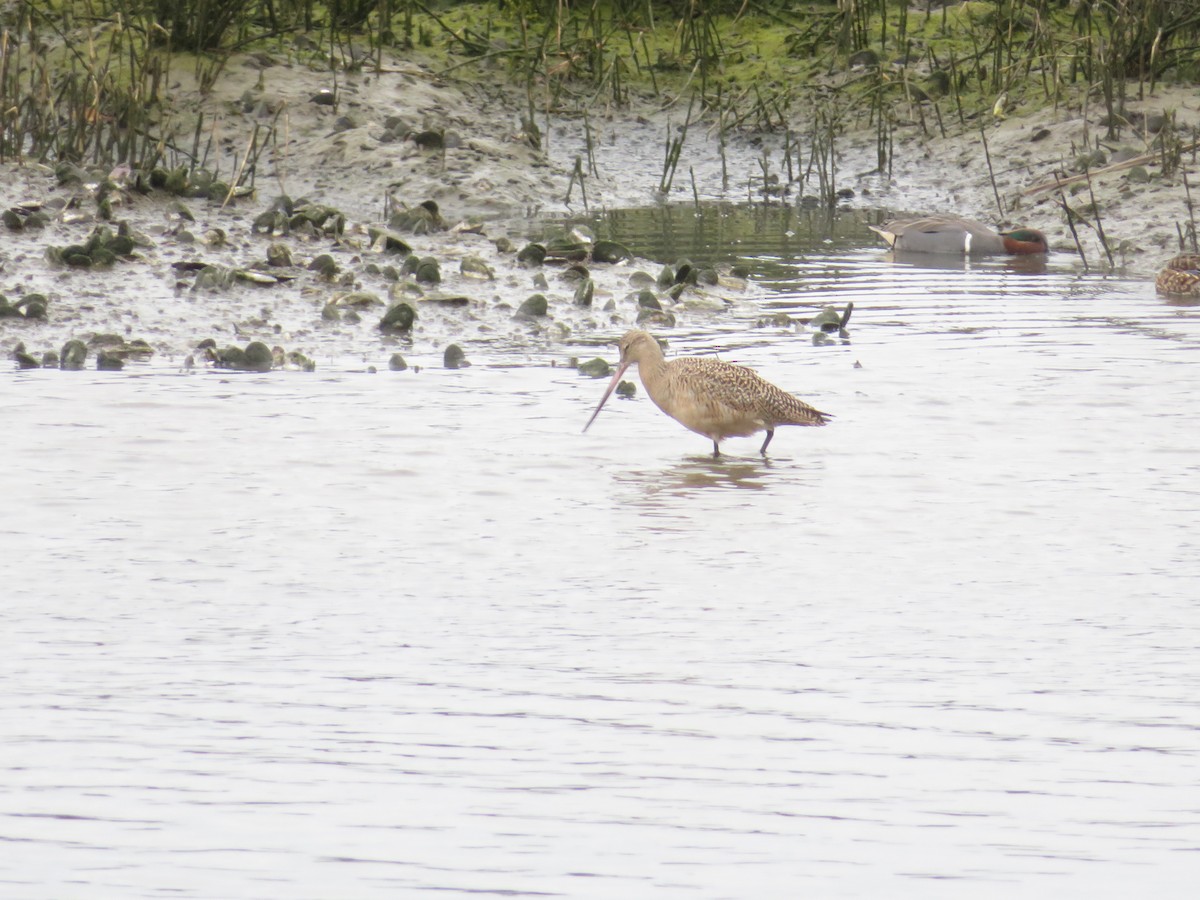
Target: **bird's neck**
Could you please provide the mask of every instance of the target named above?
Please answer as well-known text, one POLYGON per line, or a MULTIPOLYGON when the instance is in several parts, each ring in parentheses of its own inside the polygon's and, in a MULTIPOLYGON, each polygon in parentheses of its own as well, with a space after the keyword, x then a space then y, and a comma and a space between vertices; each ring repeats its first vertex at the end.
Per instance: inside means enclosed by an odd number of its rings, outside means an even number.
POLYGON ((669 388, 666 377, 667 371, 667 361, 661 356, 656 359, 642 360, 638 362, 639 376, 648 395, 661 407, 664 399, 669 392, 669 388))

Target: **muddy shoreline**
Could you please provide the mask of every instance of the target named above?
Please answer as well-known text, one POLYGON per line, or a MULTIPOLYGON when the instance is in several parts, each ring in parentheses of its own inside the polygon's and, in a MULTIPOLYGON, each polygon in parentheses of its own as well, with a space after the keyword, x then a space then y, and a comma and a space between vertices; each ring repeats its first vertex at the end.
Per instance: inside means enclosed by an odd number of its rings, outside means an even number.
MULTIPOLYGON (((228 178, 254 129, 275 122, 283 138, 260 161, 252 196, 228 204, 127 190, 112 196, 112 222, 124 221, 148 239, 131 257, 104 268, 76 270, 46 260, 46 246, 79 242, 100 225, 95 194, 103 172, 62 182, 51 167, 35 163, 5 165, 0 207, 43 206, 50 220, 44 229, 6 232, 0 256, 0 290, 13 302, 35 291, 50 298, 45 319, 34 323, 0 318, 0 348, 8 358, 21 342, 32 355, 81 336, 109 335, 148 341, 164 359, 183 366, 201 338, 234 345, 256 339, 315 357, 360 356, 366 366, 382 364, 377 320, 387 306, 408 298, 419 313, 419 341, 405 335, 392 341, 435 360, 449 341, 506 342, 535 351, 638 321, 636 270, 655 277, 659 270, 649 261, 592 268, 596 300, 587 308, 571 302, 576 285, 560 281, 558 271, 532 272, 515 257, 541 217, 693 199, 798 203, 803 188, 784 179, 764 193, 763 175, 785 173, 779 135, 739 135, 724 142, 703 122, 691 124, 670 191, 662 193, 664 143, 683 121, 687 110, 648 96, 626 108, 599 107, 586 117, 548 116, 538 149, 522 116, 524 98, 515 86, 442 77, 429 62, 394 60, 378 72, 333 74, 254 55, 232 59, 212 92, 205 96, 182 74, 173 95, 179 110, 219 120, 219 171, 228 178), (435 200, 450 229, 411 237, 413 252, 438 258, 444 278, 436 293, 469 298, 467 304, 439 303, 394 277, 399 262, 374 249, 368 227, 385 223, 388 213, 435 200), (326 203, 346 216, 345 233, 274 236, 256 232, 252 222, 280 195, 326 203), (179 266, 203 263, 235 269, 262 269, 272 238, 289 244, 291 265, 277 285, 198 290, 179 266), (550 315, 537 322, 514 315, 522 302, 539 289, 548 295, 550 315), (343 295, 371 294, 380 308, 337 315, 343 295), (309 267, 322 254, 333 256, 336 271, 319 274, 309 267), (465 271, 464 258, 479 259, 491 277, 465 271), (421 132, 436 132, 443 145, 430 147, 413 138, 421 132)), ((846 135, 837 143, 839 180, 847 207, 920 213, 955 212, 1002 226, 1026 225, 1044 230, 1056 255, 1080 260, 1052 182, 1072 174, 1076 148, 1104 136, 1098 108, 1022 111, 943 137, 928 136, 916 123, 895 134, 890 178, 877 172, 875 135, 846 135)), ((1117 269, 1148 280, 1174 251, 1189 213, 1182 178, 1163 179, 1143 137, 1127 127, 1122 140, 1107 142, 1090 186, 1117 269)), ((1175 86, 1130 104, 1145 121, 1169 111, 1177 128, 1200 128, 1200 90, 1175 86)), ((1108 268, 1097 231, 1083 224, 1076 229, 1089 265, 1108 268)), ((741 301, 746 291, 714 284, 704 296, 708 309, 741 301)), ((1181 165, 1194 183, 1200 180, 1194 152, 1181 165)), ((1066 187, 1072 206, 1083 202, 1075 193, 1087 183, 1066 187)))

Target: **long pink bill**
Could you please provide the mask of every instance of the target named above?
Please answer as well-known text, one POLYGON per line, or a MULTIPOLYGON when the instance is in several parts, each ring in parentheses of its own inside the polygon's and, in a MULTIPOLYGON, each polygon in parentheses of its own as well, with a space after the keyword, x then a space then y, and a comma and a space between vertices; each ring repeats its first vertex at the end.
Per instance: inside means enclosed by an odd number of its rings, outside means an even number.
POLYGON ((626 363, 619 366, 608 386, 602 398, 584 428, 584 433, 590 427, 617 386, 628 367, 629 363, 626 363))

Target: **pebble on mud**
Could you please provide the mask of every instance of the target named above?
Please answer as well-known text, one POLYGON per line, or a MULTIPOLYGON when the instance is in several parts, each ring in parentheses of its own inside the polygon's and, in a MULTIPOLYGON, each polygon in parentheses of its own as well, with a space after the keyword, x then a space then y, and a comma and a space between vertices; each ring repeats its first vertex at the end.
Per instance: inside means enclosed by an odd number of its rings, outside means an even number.
POLYGON ((287 245, 278 242, 274 242, 268 246, 266 253, 266 260, 269 266, 276 267, 292 266, 292 257, 290 249, 287 245))
POLYGON ((248 344, 243 355, 245 368, 253 371, 264 372, 269 371, 274 363, 274 356, 272 350, 264 343, 257 340, 248 344))
POLYGON ((542 294, 538 293, 530 296, 522 303, 514 314, 514 318, 526 320, 547 316, 548 311, 548 303, 546 297, 542 294))
POLYGON ((460 272, 464 277, 488 280, 494 280, 495 276, 494 270, 489 266, 478 256, 471 255, 463 258, 460 263, 460 272))
POLYGON ((383 253, 408 255, 412 253, 412 248, 397 231, 375 227, 369 227, 367 232, 373 250, 378 253, 383 253))
POLYGON ((647 289, 641 289, 637 295, 637 304, 640 308, 651 309, 661 311, 662 307, 660 302, 656 295, 651 291, 647 289))
POLYGON ((457 343, 450 345, 445 349, 443 359, 444 367, 448 369, 456 369, 468 367, 470 364, 465 358, 465 354, 463 350, 457 343))
POLYGON ((546 247, 540 244, 534 243, 529 243, 517 253, 517 260, 521 265, 531 268, 537 267, 543 264, 547 254, 546 247))
POLYGON ((32 369, 41 367, 40 361, 27 352, 24 343, 18 343, 14 349, 12 354, 13 358, 17 363, 19 369, 32 369))
POLYGON ((578 373, 594 378, 600 378, 605 377, 611 374, 612 370, 608 362, 602 358, 596 357, 591 360, 580 363, 578 367, 578 373))
POLYGON ((410 332, 416 318, 416 311, 409 303, 400 302, 389 308, 379 323, 378 328, 385 333, 410 332))
POLYGON ((390 371, 403 371, 408 369, 408 364, 400 353, 394 353, 389 359, 388 366, 390 371))
POLYGON ((658 326, 667 327, 675 327, 676 323, 675 317, 671 312, 646 308, 639 308, 636 320, 638 325, 658 326))
POLYGON ((339 269, 331 254, 320 254, 312 259, 307 268, 311 271, 315 271, 323 278, 332 280, 337 274, 339 269))
POLYGON ((104 371, 114 371, 123 369, 124 365, 124 360, 119 352, 111 351, 106 349, 100 351, 97 355, 96 369, 104 371))
POLYGON ((389 227, 398 231, 416 234, 427 234, 446 230, 446 223, 440 214, 439 208, 436 202, 432 200, 426 200, 415 207, 404 209, 392 215, 388 222, 389 227))
POLYGON ((60 369, 65 370, 75 371, 83 369, 88 352, 87 346, 81 340, 71 339, 64 344, 60 353, 60 369))
POLYGON ((424 257, 418 262, 414 272, 414 277, 418 282, 432 284, 440 283, 441 279, 440 267, 436 259, 432 257, 424 257))
POLYGON ((43 293, 31 293, 26 295, 12 305, 12 307, 22 312, 26 319, 42 320, 46 318, 48 299, 43 293))
POLYGON ((607 263, 615 263, 633 259, 633 255, 629 248, 620 243, 608 240, 600 240, 595 243, 591 250, 591 257, 594 262, 607 263))
POLYGON ((573 301, 574 305, 579 307, 590 308, 593 301, 595 288, 594 283, 590 278, 585 278, 577 287, 574 293, 573 301))

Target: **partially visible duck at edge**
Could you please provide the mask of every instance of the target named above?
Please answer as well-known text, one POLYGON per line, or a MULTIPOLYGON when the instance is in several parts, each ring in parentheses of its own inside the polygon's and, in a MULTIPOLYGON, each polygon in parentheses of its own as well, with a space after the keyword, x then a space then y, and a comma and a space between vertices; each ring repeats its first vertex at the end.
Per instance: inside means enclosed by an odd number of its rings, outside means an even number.
POLYGON ((1156 277, 1156 289, 1163 294, 1178 296, 1200 298, 1200 254, 1180 254, 1171 259, 1156 277))
POLYGON ((896 251, 921 253, 954 254, 962 256, 1047 254, 1049 250, 1045 235, 1038 230, 1027 228, 998 233, 978 221, 952 216, 929 216, 915 219, 900 219, 887 222, 880 226, 868 225, 870 229, 880 235, 896 251))

